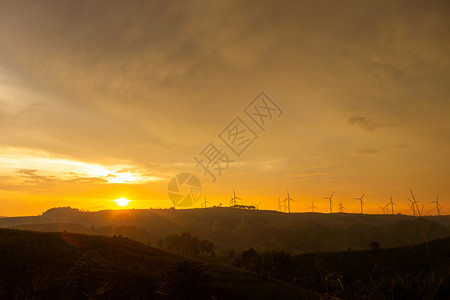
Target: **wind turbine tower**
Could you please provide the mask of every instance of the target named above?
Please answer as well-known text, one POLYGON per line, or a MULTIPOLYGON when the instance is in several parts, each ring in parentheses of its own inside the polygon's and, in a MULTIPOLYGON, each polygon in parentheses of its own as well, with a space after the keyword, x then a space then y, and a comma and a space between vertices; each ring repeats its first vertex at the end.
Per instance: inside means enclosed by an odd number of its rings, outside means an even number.
POLYGON ((290 213, 290 202, 293 201, 295 202, 295 199, 294 201, 291 197, 290 199, 289 191, 287 191, 287 198, 283 200, 283 202, 287 202, 288 213, 290 213))
POLYGON ((242 199, 236 196, 235 191, 233 188, 233 196, 230 201, 230 206, 235 206, 237 205, 237 201, 235 200, 242 200, 242 199))
POLYGON ((354 198, 352 199, 359 200, 360 202, 361 210, 361 214, 363 214, 363 198, 365 194, 364 192, 363 195, 359 198, 354 198))
POLYGON ((206 200, 206 195, 204 195, 204 200, 201 204, 202 209, 203 208, 207 208, 207 204, 210 204, 210 202, 206 200))
POLYGON ((391 205, 391 214, 394 214, 394 205, 398 206, 397 205, 397 204, 393 202, 392 197, 390 194, 390 202, 386 205, 391 205))
POLYGON ((312 199, 312 204, 309 208, 313 209, 312 210, 312 212, 314 212, 316 208, 314 205, 314 201, 312 199))
POLYGON ((440 215, 440 210, 442 206, 440 205, 439 200, 439 195, 438 195, 435 201, 429 202, 431 203, 435 203, 436 207, 437 215, 440 215))
POLYGON ((333 192, 330 197, 323 197, 324 199, 328 199, 330 203, 330 215, 332 212, 332 198, 334 194, 333 192))
POLYGON ((417 202, 414 195, 412 191, 412 189, 410 189, 410 193, 411 193, 413 199, 412 201, 409 199, 407 200, 411 201, 414 208, 414 211, 417 211, 418 216, 420 217, 421 215, 417 202))
POLYGON ((414 216, 416 216, 415 204, 414 203, 411 199, 407 198, 410 203, 410 207, 412 211, 414 216))
POLYGON ((386 213, 387 206, 390 204, 388 204, 384 206, 379 206, 379 208, 381 208, 383 210, 383 214, 387 214, 386 213))

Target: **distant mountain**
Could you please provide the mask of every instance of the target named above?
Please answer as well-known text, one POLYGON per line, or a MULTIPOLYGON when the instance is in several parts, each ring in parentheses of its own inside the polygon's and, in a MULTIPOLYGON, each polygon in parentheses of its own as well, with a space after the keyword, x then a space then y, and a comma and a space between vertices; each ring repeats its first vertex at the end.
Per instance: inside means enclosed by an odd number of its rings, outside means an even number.
POLYGON ((369 215, 337 213, 333 214, 309 213, 295 213, 289 214, 271 211, 226 208, 188 209, 183 210, 165 209, 135 210, 111 210, 95 212, 85 212, 66 207, 51 209, 39 216, 8 218, 0 219, 0 227, 44 231, 63 231, 102 235, 122 235, 146 243, 156 245, 158 240, 170 234, 191 233, 202 239, 211 240, 215 245, 215 251, 220 256, 225 256, 232 250, 239 252, 251 248, 261 251, 268 250, 282 250, 294 254, 322 251, 341 251, 349 249, 358 250, 369 249, 370 243, 374 241, 380 244, 382 248, 405 246, 450 236, 450 216, 431 216, 422 218, 403 215, 369 215))
POLYGON ((259 278, 257 274, 246 272, 229 267, 188 259, 161 251, 124 238, 115 238, 67 233, 41 233, 4 229, 0 229, 0 299, 7 299, 329 299, 326 296, 306 291, 292 284, 267 278, 259 278))

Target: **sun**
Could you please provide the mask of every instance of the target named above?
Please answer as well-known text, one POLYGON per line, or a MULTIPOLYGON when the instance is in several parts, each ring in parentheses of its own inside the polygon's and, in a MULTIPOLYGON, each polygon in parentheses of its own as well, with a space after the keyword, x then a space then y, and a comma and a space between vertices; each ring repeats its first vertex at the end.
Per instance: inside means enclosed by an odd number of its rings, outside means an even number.
POLYGON ((123 207, 127 206, 129 203, 131 201, 123 197, 115 200, 114 200, 117 204, 118 206, 123 207))

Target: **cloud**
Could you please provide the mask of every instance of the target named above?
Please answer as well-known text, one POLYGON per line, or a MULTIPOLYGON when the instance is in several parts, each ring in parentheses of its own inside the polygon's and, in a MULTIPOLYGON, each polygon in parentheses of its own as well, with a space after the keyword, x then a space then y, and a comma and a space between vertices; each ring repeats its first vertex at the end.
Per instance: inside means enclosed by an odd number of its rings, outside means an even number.
POLYGON ((39 170, 24 169, 17 171, 18 175, 26 180, 20 183, 30 186, 43 187, 57 187, 62 185, 93 184, 100 184, 109 182, 104 178, 98 177, 94 177, 80 176, 75 173, 71 173, 69 178, 66 179, 57 177, 52 175, 38 175, 39 170))
MULTIPOLYGON (((448 1, 383 1, 382 5, 374 2, 298 1, 161 1, 134 1, 132 6, 119 1, 0 1, 0 158, 0 172, 14 175, 29 185, 62 184, 80 184, 108 186, 102 180, 126 181, 132 178, 114 167, 124 165, 129 172, 149 179, 164 178, 195 167, 194 156, 224 128, 263 89, 281 105, 286 113, 232 169, 236 173, 239 164, 253 163, 283 174, 299 174, 295 180, 312 177, 311 185, 324 186, 333 174, 349 174, 345 181, 354 182, 366 177, 353 173, 351 167, 360 155, 378 155, 385 145, 407 144, 418 151, 397 151, 401 161, 422 168, 434 168, 437 181, 448 182, 448 172, 438 170, 443 165, 435 162, 448 160, 449 131, 448 114, 450 107, 448 81, 450 77, 448 1), (1 152, 2 147, 13 147, 45 153, 47 157, 64 158, 67 162, 53 163, 46 159, 27 159, 19 152, 9 159, 1 152), (285 162, 265 162, 267 155, 285 158, 285 162), (340 125, 371 133, 366 135, 343 130, 340 125), (355 144, 375 148, 352 151, 355 144), (321 169, 307 170, 310 164, 325 165, 321 169), (346 161, 345 166, 332 167, 338 161, 346 161), (92 164, 100 166, 99 172, 91 169, 92 164), (77 175, 67 176, 73 170, 77 175)), ((259 177, 270 176, 258 168, 242 168, 243 178, 257 186, 259 177)), ((383 171, 394 164, 379 166, 383 171)))
POLYGON ((376 155, 381 153, 381 152, 375 149, 357 149, 359 150, 355 150, 354 153, 358 155, 376 155))
POLYGON ((389 126, 386 124, 382 124, 370 118, 365 117, 361 116, 363 117, 350 117, 347 121, 348 124, 357 126, 362 128, 368 131, 372 131, 378 128, 389 126))

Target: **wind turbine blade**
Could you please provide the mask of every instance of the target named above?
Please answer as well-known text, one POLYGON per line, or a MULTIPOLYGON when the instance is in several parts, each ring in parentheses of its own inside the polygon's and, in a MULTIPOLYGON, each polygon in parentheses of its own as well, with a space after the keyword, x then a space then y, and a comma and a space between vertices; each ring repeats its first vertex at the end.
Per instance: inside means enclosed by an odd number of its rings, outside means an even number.
POLYGON ((414 201, 416 201, 415 197, 412 191, 412 189, 410 189, 410 192, 414 201))

